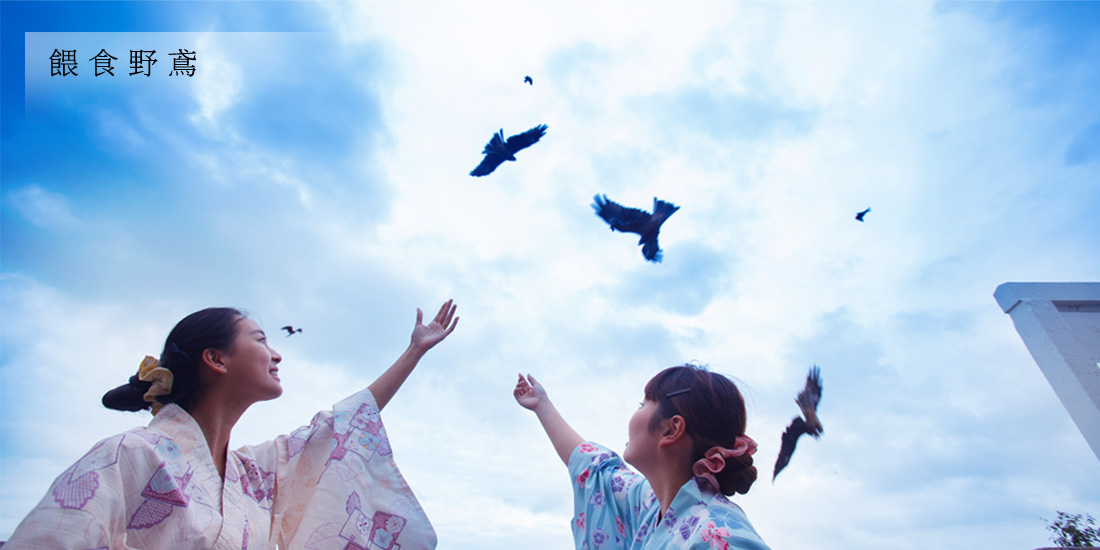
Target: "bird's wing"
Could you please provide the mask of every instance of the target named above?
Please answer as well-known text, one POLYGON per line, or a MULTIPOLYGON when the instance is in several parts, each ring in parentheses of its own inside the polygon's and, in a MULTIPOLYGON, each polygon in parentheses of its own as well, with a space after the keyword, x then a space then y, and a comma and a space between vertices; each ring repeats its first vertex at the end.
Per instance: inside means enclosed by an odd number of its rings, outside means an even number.
POLYGON ((484 176, 493 172, 499 165, 505 161, 505 157, 497 154, 490 153, 486 155, 478 166, 470 172, 470 176, 484 176))
POLYGON ((680 208, 672 203, 657 199, 655 196, 654 201, 654 209, 653 213, 646 222, 650 227, 650 230, 656 234, 665 221, 680 208))
POLYGON ((280 329, 281 330, 285 330, 289 332, 293 332, 293 327, 291 326, 285 326, 280 329))
POLYGON ((796 400, 805 413, 805 410, 816 411, 819 402, 822 394, 822 385, 820 375, 820 368, 815 365, 810 370, 806 379, 806 386, 798 395, 796 400))
POLYGON ((775 466, 773 474, 773 482, 778 473, 786 467, 790 460, 795 450, 798 438, 805 432, 805 424, 801 417, 796 417, 786 429, 782 435, 781 440, 781 448, 775 466))
POLYGON ((819 367, 814 365, 808 373, 805 387, 797 396, 796 401, 800 407, 807 424, 807 433, 810 433, 816 437, 821 434, 822 428, 819 419, 817 418, 816 411, 822 395, 822 386, 819 367))
POLYGON ((679 210, 680 207, 666 201, 654 197, 654 216, 658 218, 662 224, 669 216, 679 210))
POLYGON ((637 208, 627 208, 607 199, 606 195, 596 195, 593 207, 597 215, 606 221, 612 229, 624 232, 631 232, 641 234, 650 218, 650 214, 637 208))
POLYGON ((513 154, 518 151, 528 147, 539 141, 545 134, 547 127, 546 125, 539 125, 527 131, 508 138, 505 145, 509 151, 513 154))
POLYGON ((496 153, 498 154, 503 153, 507 150, 503 135, 503 129, 494 134, 490 140, 483 149, 483 154, 492 154, 496 153))

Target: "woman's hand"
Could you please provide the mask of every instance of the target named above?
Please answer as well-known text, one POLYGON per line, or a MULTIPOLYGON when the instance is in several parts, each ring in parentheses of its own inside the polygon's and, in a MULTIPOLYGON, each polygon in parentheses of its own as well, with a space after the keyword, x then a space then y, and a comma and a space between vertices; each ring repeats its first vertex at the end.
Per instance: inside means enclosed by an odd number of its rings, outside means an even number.
POLYGON ((433 320, 427 325, 422 324, 424 315, 418 307, 416 323, 412 333, 411 346, 421 353, 426 352, 444 339, 456 328, 459 318, 454 316, 457 306, 453 305, 453 300, 448 300, 443 305, 433 320))
POLYGON ((457 326, 458 318, 453 316, 456 308, 453 304, 453 300, 447 300, 430 324, 423 325, 423 312, 418 308, 416 325, 413 330, 410 345, 394 364, 381 375, 368 388, 374 396, 380 411, 393 397, 426 352, 448 336, 457 326))
POLYGON ((518 381, 514 390, 513 394, 517 402, 525 408, 534 411, 538 405, 544 402, 549 402, 548 396, 542 385, 529 374, 526 379, 522 374, 519 374, 518 381))
POLYGON ((529 373, 526 378, 520 373, 513 394, 516 400, 522 407, 534 411, 543 427, 562 462, 568 466, 571 452, 585 440, 569 425, 555 408, 542 385, 529 373))

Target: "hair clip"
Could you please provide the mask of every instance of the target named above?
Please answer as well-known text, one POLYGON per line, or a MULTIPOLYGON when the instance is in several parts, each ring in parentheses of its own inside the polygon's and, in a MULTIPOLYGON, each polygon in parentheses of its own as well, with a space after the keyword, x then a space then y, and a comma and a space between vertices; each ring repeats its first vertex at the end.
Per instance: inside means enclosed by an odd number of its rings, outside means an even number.
POLYGON ((167 346, 168 352, 180 355, 183 359, 189 362, 191 361, 191 357, 187 353, 181 349, 173 342, 169 341, 167 346))
POLYGON ((665 394, 665 398, 670 398, 674 396, 682 394, 691 392, 692 388, 689 387, 684 389, 678 390, 665 394))

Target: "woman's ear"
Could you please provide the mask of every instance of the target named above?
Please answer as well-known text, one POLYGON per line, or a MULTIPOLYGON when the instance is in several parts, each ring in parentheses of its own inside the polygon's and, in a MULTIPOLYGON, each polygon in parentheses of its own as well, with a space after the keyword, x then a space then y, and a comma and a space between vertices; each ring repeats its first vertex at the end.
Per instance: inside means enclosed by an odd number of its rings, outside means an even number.
POLYGON ((660 425, 660 438, 658 442, 658 446, 663 446, 673 444, 683 439, 686 435, 686 421, 681 415, 675 415, 662 421, 660 425))
POLYGON ((225 353, 220 350, 213 348, 208 348, 203 351, 201 356, 203 365, 220 374, 224 374, 228 371, 225 365, 225 353))

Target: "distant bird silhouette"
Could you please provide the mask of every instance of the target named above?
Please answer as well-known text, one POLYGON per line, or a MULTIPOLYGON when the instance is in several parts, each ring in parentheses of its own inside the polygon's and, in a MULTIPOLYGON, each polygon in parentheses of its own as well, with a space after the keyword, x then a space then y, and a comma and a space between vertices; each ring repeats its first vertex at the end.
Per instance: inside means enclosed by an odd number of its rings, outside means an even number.
POLYGON ((285 326, 280 329, 288 332, 287 337, 288 337, 296 333, 301 333, 303 329, 299 328, 295 328, 291 326, 285 326))
POLYGON ((511 136, 505 142, 503 130, 494 135, 483 150, 484 158, 476 168, 470 172, 471 176, 482 176, 490 174, 501 164, 505 161, 515 161, 515 153, 536 143, 545 135, 547 125, 539 125, 523 133, 511 136))
POLYGON ((871 208, 867 208, 867 209, 857 213, 855 217, 855 219, 861 222, 865 221, 864 220, 864 216, 871 211, 871 208))
POLYGON ((596 194, 595 202, 592 206, 598 216, 607 222, 613 231, 638 233, 641 237, 638 244, 643 246, 642 251, 644 257, 650 262, 660 262, 662 258, 662 253, 658 245, 658 235, 661 226, 679 207, 654 197, 654 210, 652 214, 636 208, 627 208, 607 199, 606 195, 596 194))
POLYGON ((820 437, 824 429, 815 413, 822 394, 822 387, 819 369, 815 364, 810 370, 806 380, 806 387, 798 394, 796 401, 802 410, 802 417, 795 417, 782 435, 781 440, 781 448, 775 466, 773 477, 773 482, 780 471, 786 467, 794 451, 799 437, 804 434, 809 434, 816 439, 820 437))
POLYGON ((530 85, 533 85, 533 79, 529 76, 525 76, 524 81, 526 83, 530 85))

